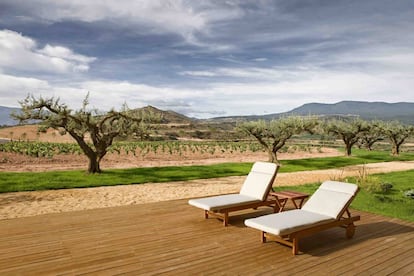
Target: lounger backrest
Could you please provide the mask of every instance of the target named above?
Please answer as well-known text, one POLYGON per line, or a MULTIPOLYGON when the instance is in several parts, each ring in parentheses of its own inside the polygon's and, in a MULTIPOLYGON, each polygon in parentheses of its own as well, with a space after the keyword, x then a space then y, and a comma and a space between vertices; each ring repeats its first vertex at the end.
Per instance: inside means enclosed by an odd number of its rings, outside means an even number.
POLYGON ((262 201, 265 200, 271 188, 275 178, 277 172, 278 166, 277 164, 266 162, 256 162, 247 176, 241 189, 240 194, 256 198, 262 201))
POLYGON ((340 218, 345 210, 350 204, 358 191, 358 186, 354 184, 334 181, 325 181, 309 199, 302 208, 304 210, 329 216, 336 219, 340 218))

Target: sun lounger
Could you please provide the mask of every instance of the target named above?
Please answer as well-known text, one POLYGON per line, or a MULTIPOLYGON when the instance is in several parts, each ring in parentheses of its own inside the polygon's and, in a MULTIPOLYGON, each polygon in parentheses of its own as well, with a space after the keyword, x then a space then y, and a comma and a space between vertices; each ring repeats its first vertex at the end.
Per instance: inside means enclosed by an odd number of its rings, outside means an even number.
POLYGON ((298 254, 298 243, 300 238, 321 231, 338 226, 346 228, 346 237, 352 238, 355 231, 354 221, 360 220, 360 216, 351 216, 348 208, 354 198, 359 190, 358 186, 354 184, 332 181, 325 181, 301 208, 245 220, 245 225, 260 230, 262 242, 266 242, 266 235, 270 234, 275 238, 277 242, 290 246, 294 255, 298 254))
POLYGON ((271 189, 278 170, 278 165, 266 162, 256 162, 247 176, 239 193, 237 194, 229 194, 189 200, 190 205, 203 209, 206 220, 211 215, 222 219, 224 226, 228 226, 229 213, 235 211, 252 208, 257 208, 261 206, 270 206, 274 208, 274 212, 279 210, 277 198, 267 198, 271 189))

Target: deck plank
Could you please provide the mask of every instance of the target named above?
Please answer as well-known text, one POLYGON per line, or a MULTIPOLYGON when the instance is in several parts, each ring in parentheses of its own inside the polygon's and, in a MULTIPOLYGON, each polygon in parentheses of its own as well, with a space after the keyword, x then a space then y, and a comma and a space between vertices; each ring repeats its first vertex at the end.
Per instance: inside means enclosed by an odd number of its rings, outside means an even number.
POLYGON ((165 202, 55 214, 50 214, 18 219, 0 220, 0 275, 40 275, 45 274, 54 275, 81 274, 94 275, 109 275, 124 274, 128 275, 163 274, 249 274, 286 275, 294 273, 321 274, 374 274, 385 271, 389 274, 411 271, 414 265, 412 257, 414 250, 414 223, 398 220, 364 212, 355 211, 362 219, 356 223, 357 229, 354 238, 349 240, 345 238, 344 229, 337 228, 328 230, 303 239, 300 243, 301 254, 296 256, 291 255, 291 249, 271 241, 261 244, 259 231, 244 226, 243 219, 270 213, 271 209, 263 208, 238 212, 230 218, 230 225, 224 228, 221 222, 213 218, 205 220, 201 211, 188 205, 185 199, 165 202))

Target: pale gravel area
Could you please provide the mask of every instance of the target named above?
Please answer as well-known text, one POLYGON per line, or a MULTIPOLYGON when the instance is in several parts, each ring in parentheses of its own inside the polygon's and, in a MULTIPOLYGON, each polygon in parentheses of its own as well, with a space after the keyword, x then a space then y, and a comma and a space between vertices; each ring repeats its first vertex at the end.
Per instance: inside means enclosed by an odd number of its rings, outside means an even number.
MULTIPOLYGON (((140 204, 154 202, 222 194, 238 192, 244 180, 244 176, 231 177, 164 183, 155 183, 92 188, 61 190, 26 192, 0 194, 0 219, 7 219, 32 216, 50 213, 54 213, 119 206, 140 204)), ((331 179, 338 180, 345 177, 358 175, 362 171, 364 166, 368 173, 374 173, 409 170, 414 169, 414 162, 387 162, 348 167, 336 169, 287 173, 279 173, 274 184, 284 186, 320 182, 331 179)))

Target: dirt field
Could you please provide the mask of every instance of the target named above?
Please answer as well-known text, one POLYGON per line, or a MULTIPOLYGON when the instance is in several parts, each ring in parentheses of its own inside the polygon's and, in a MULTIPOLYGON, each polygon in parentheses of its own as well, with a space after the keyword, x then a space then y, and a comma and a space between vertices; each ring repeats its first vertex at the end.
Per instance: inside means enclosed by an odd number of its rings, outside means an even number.
MULTIPOLYGON (((242 162, 267 161, 267 154, 263 152, 251 152, 217 153, 213 154, 207 153, 202 154, 198 152, 194 153, 190 152, 186 152, 181 155, 176 154, 172 155, 168 153, 150 153, 145 156, 126 154, 107 154, 104 158, 101 164, 101 169, 118 168, 129 168, 144 167, 167 166, 214 164, 228 162, 242 162)), ((43 171, 60 170, 87 169, 88 161, 86 157, 82 155, 73 154, 63 155, 57 155, 52 158, 36 158, 13 153, 4 153, 0 152, 0 171, 12 171, 16 172, 29 171, 43 171)), ((320 152, 300 152, 285 154, 280 154, 280 160, 289 159, 313 157, 336 156, 340 154, 336 149, 325 148, 320 152)))
MULTIPOLYGON (((159 153, 150 153, 144 156, 139 155, 135 156, 131 154, 112 154, 108 153, 104 158, 101 164, 101 169, 116 168, 126 168, 143 167, 166 166, 206 164, 214 164, 226 162, 242 162, 267 161, 267 154, 263 152, 243 152, 226 153, 217 152, 213 154, 207 153, 202 154, 198 152, 194 153, 190 152, 186 152, 181 155, 175 154, 159 153)), ((37 158, 10 153, 0 153, 0 171, 43 171, 58 170, 87 169, 88 161, 84 155, 57 155, 52 158, 37 158)), ((61 136, 56 130, 50 130, 46 133, 38 133, 37 126, 31 125, 0 129, 0 139, 6 139, 51 142, 69 142, 73 143, 74 140, 68 135, 61 136)), ((336 149, 325 148, 320 152, 299 152, 279 155, 280 160, 298 158, 313 157, 336 156, 340 154, 336 149)))
MULTIPOLYGON (((10 193, 0 194, 0 219, 7 219, 51 213, 78 211, 88 209, 140 204, 152 202, 238 192, 244 180, 244 176, 239 177, 229 177, 205 180, 198 180, 182 182, 160 183, 79 189, 10 193)), ((219 153, 213 154, 187 153, 183 155, 157 154, 150 154, 144 157, 122 154, 108 154, 102 162, 102 169, 179 165, 208 164, 227 162, 243 162, 266 161, 268 156, 263 152, 249 153, 219 153)), ((31 172, 57 170, 87 169, 87 159, 81 155, 59 155, 52 158, 34 158, 16 154, 0 153, 0 171, 31 172)), ((312 171, 293 173, 279 173, 274 184, 286 186, 317 182, 332 179, 338 180, 343 177, 358 174, 361 165, 331 170, 312 171)), ((366 168, 372 173, 414 169, 414 162, 388 162, 390 163, 369 164, 366 168)), ((17 128, 12 130, 13 135, 23 135, 28 139, 35 137, 39 141, 64 141, 65 137, 51 133, 45 135, 36 136, 36 129, 31 125, 26 128, 17 128)), ((320 152, 300 152, 280 154, 278 159, 282 160, 311 157, 337 156, 341 154, 335 149, 325 148, 320 152)), ((0 130, 0 138, 7 138, 11 131, 3 129, 3 134, 0 130)))

